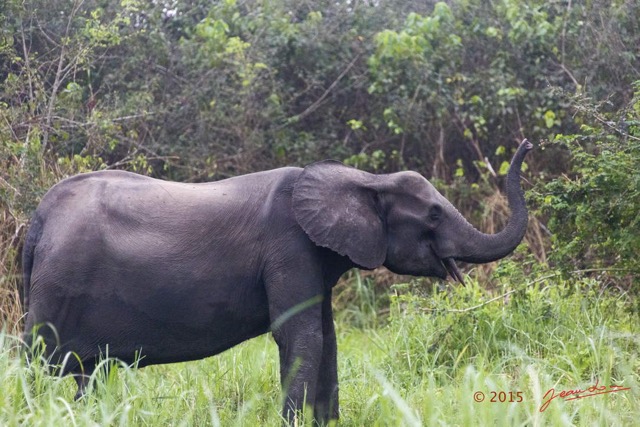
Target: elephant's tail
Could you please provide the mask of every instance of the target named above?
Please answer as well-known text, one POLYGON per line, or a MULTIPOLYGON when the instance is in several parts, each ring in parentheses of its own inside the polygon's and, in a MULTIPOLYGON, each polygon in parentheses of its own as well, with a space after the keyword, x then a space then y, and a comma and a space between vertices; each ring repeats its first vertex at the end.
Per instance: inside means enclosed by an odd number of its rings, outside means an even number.
POLYGON ((30 350, 32 346, 33 335, 32 326, 30 326, 28 315, 29 313, 29 303, 31 287, 31 281, 32 271, 34 264, 36 247, 42 235, 43 221, 36 211, 27 232, 22 252, 22 265, 23 275, 22 300, 25 323, 25 329, 22 337, 25 353, 28 360, 30 357, 30 350))
POLYGON ((33 217, 27 232, 23 249, 22 254, 23 286, 23 310, 26 315, 29 310, 29 300, 31 284, 31 275, 35 257, 35 250, 42 234, 42 221, 37 212, 33 217))

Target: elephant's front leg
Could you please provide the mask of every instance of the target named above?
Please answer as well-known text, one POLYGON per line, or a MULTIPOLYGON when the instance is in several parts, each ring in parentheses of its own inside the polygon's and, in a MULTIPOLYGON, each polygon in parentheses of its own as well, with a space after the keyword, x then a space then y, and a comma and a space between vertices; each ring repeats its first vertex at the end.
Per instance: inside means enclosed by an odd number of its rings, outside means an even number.
POLYGON ((321 315, 321 307, 319 298, 315 298, 318 302, 308 301, 302 302, 280 313, 274 320, 273 333, 274 338, 279 347, 281 380, 285 398, 283 410, 283 416, 287 423, 297 425, 296 418, 300 416, 305 404, 311 409, 315 403, 319 369, 322 357, 323 343, 323 337, 321 315), (311 307, 299 308, 311 303, 311 307))
POLYGON ((323 300, 322 305, 322 322, 323 340, 322 359, 320 364, 314 412, 314 416, 317 422, 321 425, 327 425, 330 420, 337 420, 339 416, 338 382, 337 367, 337 345, 331 305, 331 291, 329 291, 323 300))

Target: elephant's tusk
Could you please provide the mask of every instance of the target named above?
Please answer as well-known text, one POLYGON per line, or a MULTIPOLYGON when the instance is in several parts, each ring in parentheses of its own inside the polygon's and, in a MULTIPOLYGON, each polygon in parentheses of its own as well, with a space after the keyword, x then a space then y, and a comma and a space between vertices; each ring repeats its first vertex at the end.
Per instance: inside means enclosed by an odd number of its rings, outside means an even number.
POLYGON ((454 259, 452 258, 446 258, 442 260, 444 266, 453 279, 458 281, 463 285, 465 285, 463 277, 461 273, 455 263, 454 259))

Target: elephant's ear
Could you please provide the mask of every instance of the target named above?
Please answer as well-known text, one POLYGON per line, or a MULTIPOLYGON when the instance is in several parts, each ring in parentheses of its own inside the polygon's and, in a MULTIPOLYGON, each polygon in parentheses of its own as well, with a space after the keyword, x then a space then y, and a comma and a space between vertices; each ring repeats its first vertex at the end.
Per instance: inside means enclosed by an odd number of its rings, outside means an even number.
POLYGON ((375 187, 377 176, 344 165, 336 161, 321 161, 305 167, 294 186, 293 195, 293 210, 296 220, 314 243, 349 257, 355 264, 367 268, 374 268, 382 265, 386 257, 387 245, 385 226, 378 211, 377 193, 375 187))

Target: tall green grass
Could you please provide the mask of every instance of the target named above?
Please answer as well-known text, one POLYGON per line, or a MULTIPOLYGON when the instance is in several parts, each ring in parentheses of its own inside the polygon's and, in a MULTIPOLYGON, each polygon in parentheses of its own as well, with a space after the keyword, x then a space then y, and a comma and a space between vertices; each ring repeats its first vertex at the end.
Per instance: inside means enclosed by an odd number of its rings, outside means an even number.
MULTIPOLYGON (((636 425, 640 414, 640 324, 632 303, 625 294, 601 289, 596 282, 582 281, 571 283, 556 278, 542 279, 493 302, 485 303, 501 289, 489 294, 471 280, 466 287, 435 289, 413 282, 392 288, 390 312, 385 318, 353 320, 355 307, 348 308, 337 315, 341 412, 340 426, 490 425, 537 426, 550 425, 636 425), (569 401, 556 398, 540 413, 544 395, 551 387, 557 390, 584 389, 597 383, 622 385, 631 389, 569 401), (522 402, 509 402, 509 392, 521 392, 522 402), (483 392, 486 400, 476 403, 474 393, 483 392), (506 401, 500 402, 499 392, 505 392, 506 401), (494 391, 496 402, 490 402, 494 391)), ((277 425, 281 424, 277 349, 269 335, 254 339, 220 355, 197 362, 133 369, 121 366, 110 371, 100 370, 92 378, 93 391, 80 401, 73 401, 75 386, 73 379, 48 376, 40 358, 29 364, 20 359, 18 339, 6 334, 0 335, 0 425, 129 426, 236 426, 277 425)), ((376 315, 368 308, 364 316, 376 315)))

